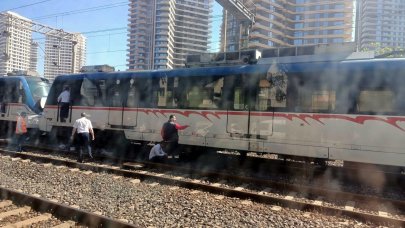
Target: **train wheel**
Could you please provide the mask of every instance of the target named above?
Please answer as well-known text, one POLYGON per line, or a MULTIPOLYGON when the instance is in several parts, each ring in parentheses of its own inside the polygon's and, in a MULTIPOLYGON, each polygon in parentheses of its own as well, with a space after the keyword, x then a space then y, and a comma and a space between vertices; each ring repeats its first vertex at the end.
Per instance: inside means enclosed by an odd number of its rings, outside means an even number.
POLYGON ((239 163, 240 165, 244 164, 244 163, 246 160, 247 156, 247 152, 245 151, 239 151, 239 155, 240 153, 239 158, 239 163))
POLYGON ((320 158, 315 158, 314 160, 314 164, 319 166, 326 167, 327 163, 325 162, 328 160, 320 158))

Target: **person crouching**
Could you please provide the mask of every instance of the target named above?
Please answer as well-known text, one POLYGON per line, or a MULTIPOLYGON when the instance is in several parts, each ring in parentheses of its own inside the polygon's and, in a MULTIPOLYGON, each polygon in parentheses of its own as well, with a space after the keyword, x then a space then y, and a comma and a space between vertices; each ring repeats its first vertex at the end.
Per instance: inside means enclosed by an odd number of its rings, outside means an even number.
POLYGON ((149 156, 149 161, 154 162, 156 162, 163 163, 167 161, 167 155, 164 151, 161 144, 157 143, 159 144, 155 144, 150 151, 149 156))

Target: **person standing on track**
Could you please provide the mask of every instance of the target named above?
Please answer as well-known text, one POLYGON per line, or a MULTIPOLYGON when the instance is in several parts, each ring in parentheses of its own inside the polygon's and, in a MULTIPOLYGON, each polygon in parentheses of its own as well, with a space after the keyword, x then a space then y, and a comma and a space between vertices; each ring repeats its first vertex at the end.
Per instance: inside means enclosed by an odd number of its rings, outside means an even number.
POLYGON ((70 100, 70 89, 67 85, 64 89, 64 91, 58 96, 57 100, 60 105, 60 112, 59 114, 60 118, 60 122, 66 122, 69 112, 70 100))
POLYGON ((21 114, 17 116, 16 124, 16 128, 15 132, 17 140, 17 152, 22 152, 23 150, 22 144, 23 142, 26 138, 27 131, 27 127, 26 120, 25 121, 26 114, 25 112, 21 112, 21 114))
POLYGON ((178 143, 179 139, 178 130, 183 130, 190 126, 188 125, 182 126, 177 123, 176 120, 176 116, 174 115, 170 115, 169 118, 168 122, 164 123, 161 130, 161 135, 166 146, 164 149, 168 155, 173 155, 178 154, 178 143))
POLYGON ((83 149, 86 149, 90 158, 93 159, 90 142, 90 134, 92 138, 92 140, 95 140, 95 137, 91 121, 90 120, 86 118, 87 114, 83 112, 82 114, 81 112, 81 118, 77 119, 73 125, 73 129, 71 137, 71 141, 73 141, 74 136, 77 132, 77 140, 79 152, 78 162, 83 162, 83 149))

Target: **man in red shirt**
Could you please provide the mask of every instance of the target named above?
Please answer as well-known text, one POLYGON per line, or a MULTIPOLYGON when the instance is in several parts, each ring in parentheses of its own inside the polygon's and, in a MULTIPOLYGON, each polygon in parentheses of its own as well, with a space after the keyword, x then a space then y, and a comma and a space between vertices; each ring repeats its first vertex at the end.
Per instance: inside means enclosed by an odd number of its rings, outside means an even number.
POLYGON ((178 143, 179 139, 178 130, 181 130, 185 129, 190 126, 188 125, 182 126, 177 123, 176 120, 176 116, 174 115, 170 115, 169 118, 168 122, 164 123, 161 130, 161 135, 166 146, 167 147, 163 150, 169 155, 179 154, 178 153, 178 143))

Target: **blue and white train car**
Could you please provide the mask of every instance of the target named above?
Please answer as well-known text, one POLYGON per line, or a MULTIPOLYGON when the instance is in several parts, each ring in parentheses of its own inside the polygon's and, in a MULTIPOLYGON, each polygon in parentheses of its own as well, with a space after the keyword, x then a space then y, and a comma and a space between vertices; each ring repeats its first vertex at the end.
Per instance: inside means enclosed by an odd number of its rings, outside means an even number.
MULTIPOLYGON (((187 146, 221 148, 249 152, 274 153, 286 156, 331 160, 337 159, 347 161, 401 167, 405 167, 405 74, 405 59, 370 59, 364 60, 329 61, 210 67, 137 72, 87 73, 60 76, 55 79, 45 106, 44 119, 41 130, 48 132, 58 132, 58 129, 70 128, 83 111, 91 115, 93 125, 99 134, 109 135, 119 133, 128 140, 140 142, 161 141, 160 129, 170 114, 176 114, 179 124, 191 126, 180 133, 180 143, 187 146), (56 99, 65 86, 71 87, 71 103, 68 122, 60 122, 58 117, 59 107, 56 99)), ((114 139, 101 136, 105 143, 114 139)))
POLYGON ((9 136, 13 133, 16 120, 16 116, 22 112, 27 112, 27 128, 38 128, 38 114, 42 112, 48 92, 49 92, 50 84, 46 79, 40 77, 28 76, 2 76, 0 79, 0 132, 9 136))

